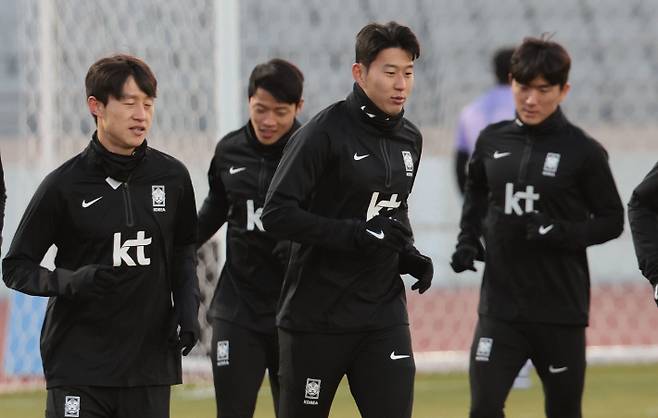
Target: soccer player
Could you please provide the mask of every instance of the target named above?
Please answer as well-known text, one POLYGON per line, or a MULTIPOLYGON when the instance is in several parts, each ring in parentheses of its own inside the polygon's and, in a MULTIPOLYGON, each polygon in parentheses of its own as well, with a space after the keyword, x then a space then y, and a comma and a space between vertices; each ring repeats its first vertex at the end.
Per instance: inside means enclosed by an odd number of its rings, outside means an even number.
POLYGON ((566 119, 559 106, 569 91, 568 77, 571 61, 566 49, 547 38, 526 38, 513 54, 511 65, 512 90, 516 109, 516 119, 491 125, 480 133, 469 167, 457 246, 451 264, 455 272, 475 270, 473 260, 482 254, 479 237, 484 236, 486 247, 485 266, 479 304, 479 317, 470 354, 471 418, 502 417, 505 400, 515 377, 527 359, 531 359, 543 384, 546 416, 552 418, 580 418, 585 369, 585 328, 588 322, 590 284, 586 251, 587 246, 603 243, 620 235, 623 228, 623 208, 608 162, 607 153, 600 144, 566 119))
POLYGON ((267 368, 276 412, 278 405, 279 390, 278 379, 278 348, 276 335, 275 314, 289 251, 289 242, 280 242, 264 231, 260 217, 267 190, 284 148, 290 137, 300 126, 296 119, 303 106, 303 74, 294 64, 281 59, 274 59, 255 67, 250 75, 248 90, 249 121, 241 128, 225 136, 218 144, 208 172, 209 192, 199 213, 198 246, 207 240, 228 220, 226 261, 208 315, 213 328, 211 353, 218 417, 252 417, 265 371, 267 368))
POLYGON ((153 119, 157 82, 152 70, 141 60, 131 55, 113 55, 99 60, 90 67, 86 77, 87 104, 98 128, 85 149, 49 174, 38 188, 24 214, 3 264, 3 278, 8 287, 30 295, 49 297, 41 338, 41 352, 47 388, 46 417, 169 417, 170 385, 181 383, 181 353, 186 356, 195 344, 199 330, 197 316, 199 300, 195 250, 197 219, 193 189, 187 169, 177 160, 148 146, 146 140, 153 119), (56 245, 55 269, 51 271, 39 265, 50 245, 56 245))
POLYGON ((415 34, 407 27, 391 22, 385 24, 371 23, 362 28, 356 38, 356 61, 351 68, 355 82, 351 95, 317 114, 291 138, 269 188, 262 219, 266 231, 280 238, 293 241, 289 266, 284 280, 278 314, 280 366, 279 373, 281 389, 279 412, 282 418, 304 418, 327 417, 337 387, 343 375, 347 375, 352 393, 363 417, 389 417, 402 418, 411 416, 415 369, 408 323, 404 288, 400 273, 411 273, 419 280, 411 287, 423 293, 430 286, 433 272, 431 260, 413 247, 407 204, 421 156, 422 138, 419 130, 404 117, 404 105, 409 98, 414 82, 414 60, 419 57, 420 49, 415 34))
POLYGON ((658 163, 634 190, 628 206, 628 216, 636 254, 641 272, 651 283, 654 302, 658 305, 658 163))
POLYGON ((497 83, 466 106, 461 112, 459 118, 456 137, 455 166, 457 183, 460 191, 463 195, 465 183, 467 163, 473 151, 478 135, 487 125, 504 120, 510 120, 514 118, 515 107, 510 86, 509 74, 510 62, 514 48, 501 48, 495 52, 492 63, 497 83))

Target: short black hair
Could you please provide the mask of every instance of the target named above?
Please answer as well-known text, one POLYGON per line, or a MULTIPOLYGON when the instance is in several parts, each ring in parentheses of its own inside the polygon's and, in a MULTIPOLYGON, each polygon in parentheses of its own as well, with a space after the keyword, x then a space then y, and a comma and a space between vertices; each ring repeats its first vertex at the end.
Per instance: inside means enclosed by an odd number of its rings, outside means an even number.
MULTIPOLYGON (((142 60, 134 56, 127 54, 117 54, 102 58, 90 66, 85 79, 86 93, 87 97, 93 96, 102 103, 106 105, 110 96, 116 99, 121 99, 123 92, 123 87, 127 79, 132 76, 139 87, 148 97, 155 98, 157 94, 157 80, 154 74, 147 64, 142 60)), ((95 114, 93 119, 97 120, 95 114)))
POLYGON ((511 59, 515 50, 514 48, 508 47, 498 49, 494 54, 493 59, 493 67, 496 77, 498 84, 509 84, 509 76, 511 63, 511 59))
POLYGON ((542 35, 540 38, 528 37, 524 39, 522 43, 515 51, 512 57, 510 72, 513 79, 522 84, 528 84, 541 75, 551 85, 560 85, 562 88, 567 82, 571 64, 571 58, 563 46, 555 42, 550 40, 550 36, 542 35))
POLYGON ((302 100, 304 78, 303 74, 298 67, 286 60, 278 58, 274 58, 267 62, 256 65, 251 74, 249 79, 248 92, 248 97, 252 97, 258 88, 262 88, 268 92, 277 100, 284 103, 293 104, 297 104, 302 100))
POLYGON ((401 25, 393 21, 391 21, 385 24, 371 23, 363 27, 356 36, 355 53, 356 62, 363 64, 367 69, 376 58, 380 51, 389 48, 401 48, 410 54, 413 60, 420 58, 420 48, 419 43, 415 35, 409 27, 401 25))

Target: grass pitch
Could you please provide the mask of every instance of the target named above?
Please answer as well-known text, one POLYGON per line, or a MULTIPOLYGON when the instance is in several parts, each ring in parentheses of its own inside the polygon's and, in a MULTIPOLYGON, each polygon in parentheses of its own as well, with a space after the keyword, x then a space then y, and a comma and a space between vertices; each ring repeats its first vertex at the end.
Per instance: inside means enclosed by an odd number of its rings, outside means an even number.
MULTIPOLYGON (((658 364, 626 366, 593 366, 588 368, 584 400, 584 416, 591 418, 658 418, 658 364)), ((444 374, 417 374, 413 418, 464 418, 468 416, 469 393, 467 375, 463 373, 444 374)), ((204 386, 178 386, 172 391, 171 418, 192 418, 215 417, 214 394, 212 387, 204 386)), ((507 401, 506 416, 510 418, 544 418, 542 388, 534 373, 532 389, 514 389, 507 401)), ((36 418, 44 416, 45 391, 0 395, 0 417, 36 418)), ((344 380, 336 394, 330 418, 350 418, 360 417, 344 380)), ((272 400, 266 383, 260 393, 255 418, 274 418, 272 400)))

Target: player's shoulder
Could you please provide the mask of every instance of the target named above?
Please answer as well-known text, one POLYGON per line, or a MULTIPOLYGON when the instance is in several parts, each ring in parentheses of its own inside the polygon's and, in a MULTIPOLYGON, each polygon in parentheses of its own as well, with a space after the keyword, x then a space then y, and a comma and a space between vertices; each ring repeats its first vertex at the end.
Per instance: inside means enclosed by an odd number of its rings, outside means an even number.
POLYGON ((216 153, 237 146, 241 146, 245 142, 246 138, 246 132, 248 128, 248 124, 241 127, 228 133, 221 138, 218 142, 215 149, 216 153))
POLYGON ((479 141, 488 140, 486 141, 493 140, 499 136, 504 135, 510 133, 514 133, 515 129, 515 122, 512 120, 504 120, 502 121, 496 122, 488 125, 481 130, 479 137, 479 141))
POLYGON ((601 155, 607 157, 608 153, 603 144, 592 136, 582 128, 570 122, 568 124, 569 134, 568 138, 569 144, 581 150, 585 154, 601 155))
POLYGON ((149 146, 147 150, 147 154, 145 158, 147 159, 149 169, 154 170, 188 176, 189 174, 187 167, 178 159, 164 152, 149 146))

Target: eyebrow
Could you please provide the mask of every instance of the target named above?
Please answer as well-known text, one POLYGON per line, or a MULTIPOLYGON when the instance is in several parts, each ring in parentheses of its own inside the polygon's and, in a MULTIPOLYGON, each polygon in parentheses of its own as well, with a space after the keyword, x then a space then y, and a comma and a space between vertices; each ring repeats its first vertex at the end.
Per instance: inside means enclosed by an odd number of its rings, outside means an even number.
MULTIPOLYGON (((396 69, 400 68, 400 66, 393 64, 384 64, 384 68, 389 68, 396 69)), ((405 69, 411 69, 414 67, 413 63, 410 64, 403 67, 401 68, 405 69)))

